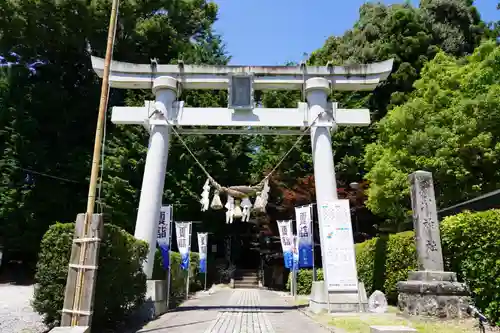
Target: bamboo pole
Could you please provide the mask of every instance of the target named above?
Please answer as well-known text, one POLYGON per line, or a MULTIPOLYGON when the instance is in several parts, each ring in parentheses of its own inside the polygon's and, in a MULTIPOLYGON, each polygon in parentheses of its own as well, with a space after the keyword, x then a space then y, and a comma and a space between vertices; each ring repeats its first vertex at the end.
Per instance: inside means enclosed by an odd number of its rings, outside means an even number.
MULTIPOLYGON (((99 106, 96 130, 92 164, 85 221, 84 230, 84 235, 87 235, 91 223, 94 210, 96 195, 96 190, 99 173, 99 166, 102 146, 103 128, 108 101, 109 89, 109 80, 110 68, 113 51, 116 26, 118 15, 119 0, 113 0, 111 9, 107 40, 103 77, 102 81, 100 102, 99 106)), ((83 270, 79 269, 78 273, 73 306, 73 310, 79 311, 85 282, 84 277, 83 270)), ((83 243, 80 255, 80 264, 83 265, 86 256, 87 248, 86 243, 83 243)), ((72 314, 71 326, 77 326, 79 320, 79 316, 76 312, 72 314)))

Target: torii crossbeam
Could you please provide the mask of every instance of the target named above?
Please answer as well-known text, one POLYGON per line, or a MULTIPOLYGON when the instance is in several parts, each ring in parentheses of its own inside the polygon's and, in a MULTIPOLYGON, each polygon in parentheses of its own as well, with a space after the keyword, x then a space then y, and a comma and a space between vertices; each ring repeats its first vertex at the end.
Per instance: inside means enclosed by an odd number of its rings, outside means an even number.
MULTIPOLYGON (((302 90, 307 80, 320 77, 328 81, 328 90, 372 90, 382 81, 386 79, 392 68, 392 60, 383 62, 369 65, 337 66, 204 66, 182 65, 158 65, 154 67, 147 64, 133 64, 114 61, 111 66, 110 81, 111 87, 129 89, 152 89, 156 78, 169 77, 175 79, 175 84, 183 89, 226 90, 230 87, 230 76, 242 74, 252 75, 253 90, 302 90)), ((297 135, 303 133, 303 129, 308 127, 317 116, 311 114, 307 103, 298 103, 297 108, 255 108, 244 110, 236 110, 229 108, 201 108, 185 107, 183 102, 174 102, 166 119, 150 119, 151 112, 155 110, 155 101, 145 101, 145 107, 113 107, 112 122, 116 124, 140 124, 149 129, 151 125, 165 125, 169 122, 178 128, 179 133, 210 134, 246 134, 297 135), (207 127, 230 127, 222 129, 206 128, 207 127), (190 127, 205 127, 196 130, 190 127)), ((328 103, 325 109, 331 115, 330 119, 323 119, 323 125, 331 127, 335 124, 343 126, 365 126, 370 124, 369 109, 338 109, 336 103, 328 103)), ((92 64, 97 74, 103 75, 104 59, 92 57, 92 64)))
MULTIPOLYGON (((145 107, 113 107, 112 122, 118 124, 139 124, 145 126, 151 135, 146 161, 135 232, 135 237, 146 241, 150 246, 150 252, 144 270, 150 280, 153 270, 157 223, 161 204, 167 163, 171 125, 180 133, 253 134, 263 134, 294 135, 303 133, 304 129, 310 128, 317 204, 326 203, 338 200, 330 132, 338 126, 366 126, 370 124, 370 114, 368 109, 338 109, 336 103, 328 103, 327 98, 331 90, 352 91, 371 91, 387 78, 392 69, 393 60, 365 65, 336 66, 218 66, 135 64, 113 61, 109 80, 111 87, 127 89, 152 89, 156 97, 156 101, 145 101, 145 107), (298 103, 297 108, 281 109, 254 107, 253 102, 253 90, 304 90, 308 103, 298 103), (199 108, 185 107, 182 101, 176 101, 179 89, 230 90, 228 108, 199 108), (246 77, 251 96, 243 96, 247 107, 231 107, 240 96, 242 90, 232 88, 235 78, 246 77), (214 127, 227 127, 222 129, 214 127)), ((358 294, 357 274, 354 258, 354 241, 348 250, 353 258, 349 265, 353 266, 352 273, 344 274, 342 284, 336 289, 341 299, 358 299, 346 296, 358 294)), ((92 64, 96 73, 102 77, 104 66, 104 59, 92 57, 92 64)), ((322 246, 326 236, 321 227, 323 223, 320 215, 320 234, 322 246)), ((329 277, 324 276, 328 284, 329 277)), ((345 311, 340 306, 339 311, 345 311)), ((325 267, 324 255, 322 259, 325 267)))

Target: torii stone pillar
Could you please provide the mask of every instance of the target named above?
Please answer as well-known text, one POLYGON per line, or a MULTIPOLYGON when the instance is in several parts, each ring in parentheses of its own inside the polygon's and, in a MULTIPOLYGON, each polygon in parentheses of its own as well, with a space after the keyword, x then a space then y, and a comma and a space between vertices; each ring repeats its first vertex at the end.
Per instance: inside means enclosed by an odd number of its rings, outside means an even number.
POLYGON ((330 83, 325 78, 313 78, 306 81, 306 94, 309 107, 310 117, 312 122, 317 116, 317 122, 311 128, 311 132, 312 156, 314 164, 314 171, 316 194, 316 198, 317 202, 329 202, 338 199, 331 138, 330 129, 333 127, 322 125, 322 124, 331 122, 329 115, 326 113, 327 105, 327 99, 330 88, 330 83))
MULTIPOLYGON (((326 126, 331 120, 326 112, 327 108, 327 100, 330 89, 330 83, 325 78, 312 78, 306 81, 305 89, 309 110, 309 120, 311 123, 316 119, 316 123, 312 126, 310 131, 315 184, 316 202, 330 202, 338 199, 334 163, 330 130, 332 126, 326 126)), ((323 267, 325 267, 323 258, 324 250, 323 234, 321 226, 319 227, 320 239, 320 245, 322 257, 323 267)), ((321 281, 318 288, 324 289, 326 294, 329 293, 321 281)))
MULTIPOLYGON (((164 186, 168 155, 170 140, 170 130, 168 126, 158 125, 151 125, 149 147, 147 153, 138 211, 135 231, 134 236, 138 239, 146 241, 150 246, 147 260, 144 264, 143 270, 149 280, 152 278, 156 248, 157 231, 164 186)), ((155 108, 151 112, 157 110, 158 112, 152 115, 153 119, 161 118, 172 113, 173 103, 176 98, 177 81, 173 78, 169 77, 159 77, 153 81, 153 91, 156 97, 155 108)))
MULTIPOLYGON (((316 200, 317 204, 330 203, 338 200, 337 187, 332 147, 331 134, 337 127, 333 114, 335 110, 328 110, 328 95, 331 89, 329 80, 319 77, 307 80, 305 85, 306 97, 308 102, 310 122, 316 121, 311 128, 311 140, 315 182, 316 200)), ((327 308, 329 312, 338 312, 363 311, 367 306, 365 292, 363 284, 359 283, 356 288, 336 291, 329 291, 327 285, 328 280, 325 257, 327 253, 325 246, 326 237, 324 228, 321 224, 319 228, 324 281, 314 281, 312 287, 310 301, 310 310, 316 312, 327 308)), ((355 270, 349 278, 357 280, 357 275, 355 270)), ((354 242, 352 238, 350 251, 354 254, 354 242)), ((333 104, 333 109, 337 106, 333 104)))

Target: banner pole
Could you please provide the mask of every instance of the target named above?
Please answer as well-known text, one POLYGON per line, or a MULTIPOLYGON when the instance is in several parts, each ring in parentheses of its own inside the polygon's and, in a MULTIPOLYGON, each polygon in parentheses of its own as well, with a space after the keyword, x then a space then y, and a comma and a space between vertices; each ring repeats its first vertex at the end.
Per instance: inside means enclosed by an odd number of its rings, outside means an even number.
POLYGON ((188 263, 187 272, 186 291, 186 300, 188 300, 189 294, 189 289, 190 275, 191 261, 190 259, 192 231, 192 222, 189 222, 188 227, 189 240, 188 247, 188 263))
POLYGON ((311 220, 311 228, 312 248, 312 254, 313 274, 313 282, 317 281, 317 275, 315 261, 315 249, 314 230, 314 213, 313 204, 311 204, 309 205, 311 220))
POLYGON ((293 266, 293 272, 292 270, 293 274, 292 276, 293 282, 293 291, 292 295, 294 296, 294 301, 296 301, 296 294, 297 290, 296 286, 297 282, 296 278, 297 276, 296 271, 293 266))
POLYGON ((168 246, 169 252, 168 250, 169 261, 167 280, 167 292, 166 301, 167 311, 169 308, 170 293, 171 275, 171 260, 170 251, 172 243, 172 234, 173 214, 173 206, 170 206, 170 211, 169 232, 169 248, 168 246))
POLYGON ((294 274, 293 273, 294 283, 294 300, 296 303, 297 299, 297 282, 299 266, 299 247, 300 239, 298 235, 295 235, 293 244, 294 249, 293 253, 294 253, 292 266, 294 274))
POLYGON ((189 290, 190 273, 190 269, 189 265, 187 271, 186 288, 186 300, 188 300, 189 290))
MULTIPOLYGON (((208 290, 207 289, 207 283, 208 265, 208 233, 206 233, 205 240, 204 245, 205 243, 204 250, 203 248, 205 258, 204 265, 204 291, 208 290)), ((201 252, 201 248, 199 251, 201 252)))

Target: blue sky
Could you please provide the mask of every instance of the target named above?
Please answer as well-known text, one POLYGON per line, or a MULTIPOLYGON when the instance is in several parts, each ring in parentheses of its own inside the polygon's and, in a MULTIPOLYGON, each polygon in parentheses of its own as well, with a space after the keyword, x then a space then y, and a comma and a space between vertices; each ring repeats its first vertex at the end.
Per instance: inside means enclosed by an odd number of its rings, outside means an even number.
MULTIPOLYGON (((321 47, 328 36, 335 35, 342 35, 344 31, 352 27, 358 16, 358 8, 366 1, 360 0, 215 0, 219 7, 219 20, 215 26, 218 33, 222 34, 227 46, 227 51, 232 57, 231 64, 248 65, 282 65, 288 61, 300 61, 305 53, 309 53, 321 47)), ((496 11, 497 0, 477 0, 475 4, 480 10, 483 20, 487 21, 500 20, 500 11, 496 11)), ((383 3, 401 3, 405 1, 387 0, 383 3)), ((419 0, 410 1, 417 6, 419 0)))

